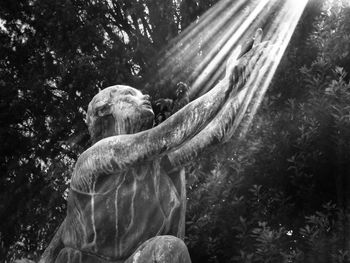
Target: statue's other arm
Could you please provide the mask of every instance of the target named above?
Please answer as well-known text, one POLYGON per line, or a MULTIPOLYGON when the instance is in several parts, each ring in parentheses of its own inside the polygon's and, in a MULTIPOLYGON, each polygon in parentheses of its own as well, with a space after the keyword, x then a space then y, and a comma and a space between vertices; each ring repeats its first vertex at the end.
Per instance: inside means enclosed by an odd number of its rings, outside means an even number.
MULTIPOLYGON (((238 84, 238 87, 245 86, 241 89, 236 90, 239 91, 228 98, 223 104, 220 110, 212 120, 199 132, 185 143, 167 154, 170 160, 173 165, 181 165, 195 157, 205 149, 213 145, 227 140, 231 138, 239 125, 250 102, 255 93, 259 90, 258 85, 261 85, 262 76, 260 75, 267 72, 267 68, 271 65, 267 61, 266 55, 262 56, 261 51, 268 47, 268 43, 265 42, 251 51, 249 55, 257 56, 258 54, 259 58, 250 60, 254 61, 254 65, 249 65, 250 56, 245 56, 238 61, 233 70, 231 70, 232 77, 225 80, 228 87, 234 86, 238 84), (248 72, 249 78, 243 76, 248 72), (242 65, 245 67, 242 73, 242 65), (247 83, 244 80, 249 79, 247 83)), ((271 44, 268 48, 272 48, 271 44)), ((230 65, 228 62, 228 68, 230 65)))
POLYGON ((168 153, 169 159, 173 165, 181 165, 195 157, 206 148, 219 142, 223 142, 232 136, 237 128, 252 97, 257 89, 257 85, 261 84, 260 80, 264 77, 259 74, 263 74, 270 65, 267 58, 268 50, 272 50, 272 45, 268 42, 260 43, 262 36, 262 30, 258 29, 253 40, 250 44, 248 49, 245 49, 242 53, 243 56, 237 62, 228 60, 226 71, 226 77, 223 84, 234 91, 228 99, 223 104, 220 110, 212 120, 199 132, 193 137, 176 149, 168 153))

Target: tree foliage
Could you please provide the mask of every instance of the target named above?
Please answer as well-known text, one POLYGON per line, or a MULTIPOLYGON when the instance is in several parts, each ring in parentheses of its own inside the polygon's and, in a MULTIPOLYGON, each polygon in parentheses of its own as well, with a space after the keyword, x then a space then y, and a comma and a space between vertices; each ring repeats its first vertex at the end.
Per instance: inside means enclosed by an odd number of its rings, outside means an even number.
POLYGON ((283 60, 278 73, 249 132, 244 139, 235 139, 226 145, 224 149, 215 149, 215 155, 206 156, 196 164, 189 167, 195 179, 190 186, 187 236, 194 262, 349 262, 350 241, 349 236, 349 158, 350 146, 349 141, 350 127, 349 111, 350 85, 345 68, 348 62, 349 5, 344 2, 338 2, 331 5, 326 1, 319 13, 314 19, 312 30, 305 34, 302 21, 294 35, 300 36, 304 34, 304 41, 293 39, 283 60))
POLYGON ((168 38, 173 37, 167 29, 175 25, 171 12, 176 10, 172 2, 160 1, 149 1, 142 3, 138 1, 78 1, 2 1, 0 15, 2 24, 1 31, 0 87, 1 97, 1 135, 2 141, 1 154, 1 204, 0 211, 1 219, 0 228, 2 248, 0 254, 0 258, 17 258, 32 252, 36 253, 33 257, 37 257, 62 219, 65 212, 65 196, 71 168, 77 155, 89 145, 84 121, 86 106, 98 89, 117 83, 136 85, 156 50, 165 44, 168 38), (160 9, 164 12, 162 16, 155 15, 160 9))
MULTIPOLYGON (((325 1, 310 1, 253 124, 244 138, 238 136, 223 146, 218 147, 187 166, 189 199, 188 203, 186 239, 193 262, 349 262, 350 244, 349 206, 350 142, 350 86, 348 73, 350 69, 350 9, 346 1, 325 1)), ((98 89, 119 83, 128 84, 148 91, 155 98, 172 92, 172 82, 151 86, 146 85, 155 74, 159 51, 217 1, 209 0, 126 0, 116 1, 100 0, 15 1, 5 0, 0 3, 0 94, 1 116, 0 134, 2 141, 0 149, 0 258, 9 261, 25 257, 37 260, 65 214, 65 201, 71 170, 78 155, 89 146, 89 139, 84 121, 87 104, 98 89)))

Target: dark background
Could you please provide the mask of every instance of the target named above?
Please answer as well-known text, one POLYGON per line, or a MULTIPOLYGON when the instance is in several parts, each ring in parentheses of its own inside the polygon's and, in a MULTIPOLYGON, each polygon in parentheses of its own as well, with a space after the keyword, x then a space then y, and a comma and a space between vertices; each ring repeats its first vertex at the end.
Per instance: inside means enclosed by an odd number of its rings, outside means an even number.
MULTIPOLYGON (((350 86, 347 74, 350 70, 350 9, 347 1, 337 1, 331 6, 324 0, 310 0, 299 23, 276 74, 250 129, 245 137, 238 137, 187 165, 188 197, 186 240, 193 262, 349 262, 350 244, 349 180, 350 174, 350 86)), ((128 84, 149 93, 154 98, 174 95, 174 85, 171 81, 146 85, 155 73, 159 51, 165 48, 169 42, 217 1, 211 0, 121 0, 117 1, 71 0, 44 1, 40 0, 1 0, 0 5, 0 161, 0 261, 7 262, 24 257, 37 261, 65 215, 67 190, 71 171, 77 156, 90 145, 84 118, 87 105, 98 89, 115 84, 128 84)))

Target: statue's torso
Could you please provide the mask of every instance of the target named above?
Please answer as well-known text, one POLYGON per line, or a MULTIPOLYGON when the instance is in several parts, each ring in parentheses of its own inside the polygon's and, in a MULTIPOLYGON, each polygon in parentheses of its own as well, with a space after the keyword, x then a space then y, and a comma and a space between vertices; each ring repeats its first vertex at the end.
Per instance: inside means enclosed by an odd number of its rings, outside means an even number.
POLYGON ((68 204, 68 209, 66 229, 63 236, 65 246, 72 247, 87 253, 96 255, 108 260, 115 260, 124 259, 131 255, 140 244, 154 236, 167 234, 179 236, 183 233, 185 197, 180 197, 184 182, 175 181, 175 184, 160 166, 159 161, 154 161, 141 164, 124 171, 114 174, 102 174, 85 180, 85 185, 89 186, 89 192, 72 183, 68 204))

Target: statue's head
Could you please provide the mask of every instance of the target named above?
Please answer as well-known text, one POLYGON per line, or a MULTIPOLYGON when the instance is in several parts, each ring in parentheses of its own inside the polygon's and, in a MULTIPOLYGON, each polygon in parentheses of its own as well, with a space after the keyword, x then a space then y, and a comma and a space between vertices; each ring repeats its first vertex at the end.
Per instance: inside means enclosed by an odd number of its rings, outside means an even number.
POLYGON ((136 133, 153 127, 154 115, 148 95, 143 95, 141 91, 125 85, 116 85, 104 89, 94 96, 88 107, 87 118, 87 123, 93 144, 103 138, 115 135, 136 133))

